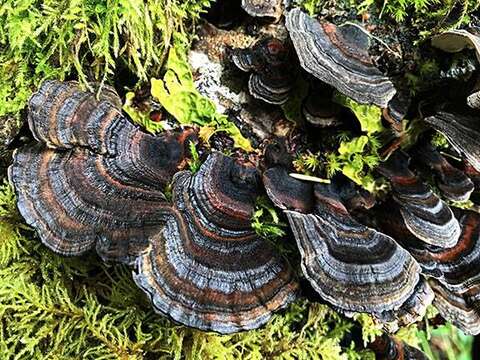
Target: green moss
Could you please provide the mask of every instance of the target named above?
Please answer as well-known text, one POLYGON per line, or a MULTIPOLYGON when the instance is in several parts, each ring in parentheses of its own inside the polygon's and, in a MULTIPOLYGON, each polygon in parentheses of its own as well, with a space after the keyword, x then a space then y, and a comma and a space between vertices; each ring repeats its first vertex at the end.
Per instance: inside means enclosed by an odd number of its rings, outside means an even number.
POLYGON ((195 143, 192 141, 189 142, 189 147, 191 158, 189 161, 189 168, 192 173, 195 173, 200 169, 201 163, 200 159, 195 143))
POLYGON ((45 78, 63 79, 71 74, 86 85, 87 81, 110 81, 117 67, 126 67, 142 80, 158 73, 171 41, 174 32, 187 30, 187 26, 196 20, 209 4, 210 0, 128 0, 5 0, 0 5, 0 96, 0 118, 9 114, 16 116, 25 103, 34 88, 45 78))
POLYGON ((234 146, 247 151, 253 150, 249 140, 243 136, 238 128, 233 123, 229 121, 227 116, 217 112, 215 105, 212 101, 199 93, 195 86, 192 73, 187 58, 187 48, 185 40, 179 36, 175 42, 175 46, 170 49, 166 66, 166 71, 163 80, 153 78, 151 81, 151 92, 153 97, 157 99, 160 103, 180 124, 191 125, 196 124, 204 127, 204 131, 200 133, 201 137, 208 142, 210 136, 215 132, 222 131, 227 133, 234 141, 234 146))
POLYGON ((313 153, 308 150, 306 152, 298 154, 293 163, 296 171, 302 174, 309 175, 314 175, 315 172, 323 168, 323 165, 320 153, 313 153))
POLYGON ((361 126, 361 130, 369 135, 375 134, 380 132, 384 130, 381 120, 382 113, 380 108, 374 105, 361 104, 348 97, 336 92, 334 96, 334 100, 341 105, 346 107, 350 109, 355 115, 361 126))
POLYGON ((359 313, 354 316, 354 319, 359 322, 362 328, 362 338, 365 346, 370 343, 374 341, 378 336, 382 335, 382 328, 381 324, 375 321, 370 315, 363 313, 359 313))
POLYGON ((381 122, 381 109, 373 105, 366 105, 360 104, 349 98, 336 92, 335 97, 335 101, 344 106, 350 109, 360 123, 363 134, 357 137, 350 138, 349 134, 341 134, 338 148, 336 152, 332 152, 326 155, 327 165, 327 174, 330 178, 337 172, 341 172, 357 184, 371 192, 375 191, 377 185, 370 171, 380 162, 380 157, 378 151, 381 145, 377 137, 384 129, 381 122))
POLYGON ((296 0, 311 16, 320 14, 324 10, 335 8, 335 13, 341 13, 355 9, 358 14, 372 14, 380 22, 387 20, 393 21, 398 24, 404 24, 408 23, 410 27, 418 33, 419 37, 424 39, 433 33, 437 33, 444 30, 455 28, 469 23, 471 14, 479 8, 480 4, 477 0, 383 0, 379 1, 371 0, 296 0))
POLYGON ((258 197, 256 203, 255 210, 252 217, 252 227, 256 232, 260 236, 266 239, 270 240, 274 240, 280 237, 285 236, 285 232, 283 228, 286 227, 286 224, 281 222, 276 210, 272 203, 265 197, 258 197))
POLYGON ((381 110, 378 106, 360 104, 349 98, 337 92, 334 95, 334 100, 341 105, 350 109, 360 123, 362 135, 354 137, 348 132, 339 133, 334 142, 335 151, 328 152, 323 156, 319 153, 314 154, 309 151, 297 155, 297 157, 294 161, 295 169, 302 174, 311 175, 321 171, 325 171, 325 175, 329 178, 333 177, 337 172, 340 172, 362 187, 371 192, 377 191, 377 183, 372 175, 371 170, 378 165, 381 159, 378 151, 382 145, 378 139, 380 134, 385 130, 382 124, 381 116, 382 116, 381 110))
POLYGON ((439 148, 447 148, 450 146, 445 136, 439 132, 435 132, 435 133, 431 140, 431 143, 434 147, 439 148))

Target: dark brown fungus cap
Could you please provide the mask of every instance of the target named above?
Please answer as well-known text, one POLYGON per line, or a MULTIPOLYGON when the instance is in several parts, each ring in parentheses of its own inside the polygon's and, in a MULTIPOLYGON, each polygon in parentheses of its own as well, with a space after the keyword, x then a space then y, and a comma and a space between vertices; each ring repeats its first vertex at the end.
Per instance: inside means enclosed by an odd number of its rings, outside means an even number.
POLYGON ((441 247, 451 247, 455 245, 460 235, 460 227, 458 222, 450 208, 440 199, 408 168, 409 159, 403 152, 397 151, 391 156, 387 162, 382 163, 377 167, 377 171, 389 179, 392 185, 393 194, 393 198, 400 207, 400 211, 405 224, 410 231, 417 237, 423 241, 430 244, 441 247))
POLYGON ((445 136, 452 146, 465 157, 472 166, 478 171, 480 171, 480 118, 472 116, 468 116, 443 112, 439 112, 433 116, 428 117, 423 120, 445 136))
POLYGON ((343 311, 369 312, 377 314, 386 311, 398 309, 412 294, 419 279, 419 266, 415 260, 390 237, 371 228, 362 225, 351 217, 330 186, 315 184, 315 192, 317 206, 314 214, 304 214, 294 211, 285 211, 294 234, 302 257, 301 265, 303 273, 321 297, 343 311))
MULTIPOLYGON (((95 94, 81 90, 76 82, 45 81, 31 97, 28 104, 28 120, 29 126, 35 138, 49 147, 54 148, 69 149, 77 146, 87 148, 98 153, 111 153, 113 149, 108 149, 108 140, 115 135, 109 129, 101 128, 106 123, 128 123, 122 116, 117 96, 113 89, 107 88, 100 94, 100 101, 96 101, 95 94), (109 137, 101 138, 105 135, 109 137), (109 131, 108 135, 105 131, 109 131)), ((130 123, 131 129, 135 127, 130 123)))
POLYGON ((377 69, 368 53, 368 37, 362 30, 352 25, 347 25, 340 27, 328 22, 319 22, 297 8, 290 11, 286 17, 286 25, 300 61, 301 66, 308 72, 337 89, 344 94, 361 103, 374 104, 385 108, 396 92, 393 83, 377 69))
POLYGON ((421 277, 413 293, 402 305, 398 310, 389 311, 379 314, 375 314, 383 323, 387 323, 386 327, 392 327, 396 330, 401 327, 417 322, 424 318, 428 307, 432 302, 434 298, 434 294, 433 291, 426 280, 422 277, 421 277))
POLYGON ((286 209, 298 211, 304 213, 308 213, 313 211, 314 201, 313 187, 312 183, 301 181, 290 176, 285 168, 277 166, 267 170, 263 175, 263 182, 267 193, 269 197, 276 206, 284 210, 286 209))
POLYGON ((230 158, 218 153, 212 153, 194 176, 186 171, 175 174, 173 191, 175 210, 163 231, 151 239, 150 246, 138 260, 135 278, 136 283, 149 295, 156 310, 185 325, 204 330, 211 330, 221 333, 230 333, 259 327, 271 317, 273 311, 280 309, 295 299, 298 286, 288 265, 267 242, 259 238, 251 228, 251 217, 253 213, 255 199, 259 192, 259 179, 256 170, 240 166, 230 158))
POLYGON ((167 133, 157 137, 146 134, 129 122, 111 103, 104 100, 96 101, 94 95, 80 91, 75 84, 48 81, 42 85, 39 92, 33 95, 29 104, 29 123, 36 138, 54 148, 50 149, 41 143, 19 149, 14 156, 13 163, 9 170, 9 177, 17 193, 19 210, 29 224, 36 229, 42 242, 54 251, 66 255, 78 255, 95 246, 102 257, 107 260, 130 262, 147 243, 147 237, 161 225, 168 208, 162 191, 183 159, 186 139, 191 135, 191 130, 177 135, 167 133))
POLYGON ((285 138, 278 138, 273 141, 269 143, 265 146, 264 153, 264 167, 267 168, 279 166, 289 169, 293 168, 292 164, 294 159, 288 150, 285 138))
POLYGON ((282 14, 282 0, 242 0, 242 8, 250 15, 256 17, 261 17, 270 18, 275 21, 279 20, 282 14))
POLYGON ((271 104, 280 105, 287 101, 294 83, 295 75, 292 65, 292 59, 289 48, 280 40, 273 38, 267 38, 257 42, 252 48, 240 49, 234 49, 232 53, 232 59, 236 66, 243 71, 251 73, 248 84, 250 94, 254 97, 271 104))
POLYGON ((460 202, 467 201, 474 189, 474 185, 471 179, 466 176, 465 173, 451 165, 446 158, 437 151, 429 144, 425 144, 417 149, 416 150, 415 155, 416 159, 435 172, 438 182, 438 186, 446 198, 452 201, 458 201, 460 202))
POLYGON ((467 334, 476 335, 480 333, 480 313, 478 300, 473 302, 468 296, 459 295, 447 289, 434 279, 430 279, 429 282, 435 294, 435 298, 433 304, 438 310, 442 317, 449 321, 467 334))
POLYGON ((384 117, 395 131, 400 132, 403 130, 402 122, 406 115, 408 111, 410 104, 410 100, 405 94, 397 93, 388 104, 387 107, 382 110, 383 117, 384 117))
POLYGON ((476 170, 473 166, 466 161, 464 160, 462 165, 462 169, 465 174, 469 177, 474 184, 474 194, 476 194, 477 195, 480 189, 480 171, 476 170))
POLYGON ((371 209, 375 205, 376 201, 375 196, 366 190, 360 187, 353 182, 347 178, 343 176, 337 176, 331 180, 331 184, 341 201, 348 210, 350 212, 361 209, 366 210, 371 209))
POLYGON ((377 360, 428 360, 427 356, 421 351, 415 348, 408 345, 404 342, 396 337, 385 334, 376 339, 370 346, 375 353, 377 360))
POLYGON ((461 235, 456 245, 451 248, 443 248, 430 246, 424 247, 406 247, 416 259, 422 267, 424 274, 437 278, 447 289, 459 293, 470 291, 476 287, 480 287, 480 214, 470 211, 466 211, 460 220, 462 231, 461 235))
POLYGON ((302 104, 302 112, 306 122, 314 126, 321 127, 327 127, 340 125, 342 123, 340 115, 341 110, 341 106, 332 101, 332 91, 331 87, 327 87, 315 84, 313 85, 308 96, 307 96, 302 104))

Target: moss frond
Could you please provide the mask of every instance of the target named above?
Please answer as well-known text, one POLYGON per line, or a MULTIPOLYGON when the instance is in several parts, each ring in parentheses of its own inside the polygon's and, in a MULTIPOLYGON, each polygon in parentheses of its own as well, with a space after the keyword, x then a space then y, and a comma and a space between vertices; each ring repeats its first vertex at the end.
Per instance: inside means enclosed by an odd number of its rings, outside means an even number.
POLYGON ((45 78, 63 79, 72 75, 86 85, 88 81, 106 82, 111 79, 115 69, 122 68, 130 69, 140 80, 147 80, 149 76, 157 75, 168 50, 171 46, 173 33, 178 32, 187 33, 187 29, 210 4, 210 0, 149 0, 145 1, 141 0, 13 0, 0 3, 0 46, 2 50, 0 57, 0 117, 10 114, 15 114, 24 106, 34 87, 45 78))

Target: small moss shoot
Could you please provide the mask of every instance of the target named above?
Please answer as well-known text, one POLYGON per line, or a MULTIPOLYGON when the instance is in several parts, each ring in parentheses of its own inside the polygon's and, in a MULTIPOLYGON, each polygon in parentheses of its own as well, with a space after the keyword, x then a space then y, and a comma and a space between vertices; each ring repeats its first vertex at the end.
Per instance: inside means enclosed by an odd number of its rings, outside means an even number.
POLYGON ((298 154, 293 163, 294 167, 297 172, 308 175, 314 175, 317 171, 323 169, 323 164, 322 159, 320 153, 313 153, 308 150, 306 152, 298 154))
POLYGON ((198 151, 196 147, 196 145, 193 141, 189 141, 189 149, 191 157, 191 158, 188 162, 189 167, 190 171, 194 174, 200 169, 201 163, 198 151))
POLYGON ((381 122, 381 109, 374 105, 366 105, 360 104, 349 98, 339 93, 335 93, 334 99, 338 103, 350 109, 361 125, 362 135, 352 138, 349 133, 339 134, 339 145, 337 151, 326 154, 326 162, 327 176, 331 177, 338 172, 342 173, 347 177, 370 192, 374 192, 376 188, 376 183, 371 171, 378 165, 381 160, 378 152, 382 144, 378 141, 378 136, 384 129, 381 122))
POLYGON ((434 136, 432 137, 431 142, 432 146, 436 147, 437 148, 442 148, 444 149, 449 148, 450 145, 449 145, 448 141, 444 135, 439 132, 435 132, 434 136))
POLYGON ((285 231, 286 223, 281 222, 276 210, 272 203, 266 198, 266 197, 262 196, 257 198, 254 212, 252 218, 252 227, 258 235, 265 239, 272 240, 285 236, 285 231))

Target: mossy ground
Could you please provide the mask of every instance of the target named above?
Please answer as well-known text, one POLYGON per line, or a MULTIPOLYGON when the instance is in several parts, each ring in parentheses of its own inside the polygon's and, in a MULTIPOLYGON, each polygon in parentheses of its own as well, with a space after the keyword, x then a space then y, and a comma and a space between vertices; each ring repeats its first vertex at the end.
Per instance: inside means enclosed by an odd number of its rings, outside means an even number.
MULTIPOLYGON (((304 300, 290 306, 278 314, 262 329, 229 336, 200 332, 177 325, 153 312, 147 299, 133 283, 129 268, 122 266, 106 266, 93 253, 81 258, 66 258, 55 255, 40 244, 33 231, 25 225, 16 210, 13 191, 6 183, 0 187, 0 359, 181 359, 373 359, 372 353, 364 348, 363 340, 372 339, 379 331, 367 316, 349 320, 339 315, 326 305, 304 300)), ((132 89, 138 84, 163 75, 162 68, 175 33, 190 34, 201 13, 208 7, 210 0, 68 0, 6 0, 0 3, 0 157, 6 166, 10 155, 5 146, 17 132, 23 119, 22 112, 31 93, 42 80, 49 78, 80 80, 85 86, 92 82, 115 84, 120 92, 132 89)), ((428 21, 432 22, 431 9, 435 7, 438 18, 445 18, 444 25, 455 26, 474 18, 471 12, 478 3, 467 0, 440 2, 422 0, 378 2, 368 0, 360 1, 305 0, 302 5, 312 13, 329 12, 335 16, 353 19, 372 13, 378 19, 383 8, 382 21, 410 28, 420 42, 425 37, 428 21), (458 5, 462 10, 459 17, 455 15, 458 5)), ((434 358, 444 358, 443 352, 451 359, 468 359, 472 338, 461 335, 452 326, 418 331, 416 325, 400 331, 400 336, 411 344, 422 347, 434 358)), ((268 236, 268 225, 277 225, 275 217, 265 205, 255 225, 268 236)), ((0 165, 0 179, 6 175, 5 166, 0 165)))

